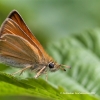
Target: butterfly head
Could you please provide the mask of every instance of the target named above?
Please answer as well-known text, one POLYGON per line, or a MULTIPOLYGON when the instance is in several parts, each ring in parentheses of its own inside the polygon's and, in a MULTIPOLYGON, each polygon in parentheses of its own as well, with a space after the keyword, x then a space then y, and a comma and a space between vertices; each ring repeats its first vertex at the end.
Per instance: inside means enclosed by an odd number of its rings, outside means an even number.
POLYGON ((71 67, 64 65, 59 64, 55 62, 50 62, 48 65, 48 66, 50 70, 51 72, 52 70, 52 72, 57 70, 60 69, 64 71, 65 71, 67 70, 62 67, 63 66, 66 68, 71 68, 71 67))

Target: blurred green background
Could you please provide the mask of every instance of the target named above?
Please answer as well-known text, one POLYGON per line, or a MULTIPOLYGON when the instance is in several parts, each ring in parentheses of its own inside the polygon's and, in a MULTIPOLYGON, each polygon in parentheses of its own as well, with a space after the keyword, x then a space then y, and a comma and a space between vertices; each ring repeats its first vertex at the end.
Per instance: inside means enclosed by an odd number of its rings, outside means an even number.
MULTIPOLYGON (((92 95, 94 97, 99 97, 100 99, 100 73, 99 75, 100 69, 100 0, 49 0, 0 0, 0 25, 5 20, 7 16, 11 11, 15 9, 19 12, 30 29, 36 37, 48 52, 60 63, 66 64, 72 66, 72 70, 67 70, 66 74, 61 71, 49 75, 49 82, 52 86, 56 87, 60 86, 64 88, 66 90, 70 92, 71 91, 75 91, 90 92, 88 93, 94 92, 96 96, 92 95)), ((2 70, 6 68, 6 66, 1 64, 0 65, 0 70, 11 73, 15 71, 10 68, 6 70, 2 70)), ((33 77, 33 72, 32 75, 27 73, 22 76, 26 77, 28 76, 33 77)), ((81 99, 85 97, 78 96, 79 99, 74 99, 77 100, 83 100, 81 99)), ((8 98, 6 97, 1 97, 2 100, 8 98)), ((90 99, 88 97, 88 100, 94 100, 94 98, 90 99)), ((13 97, 9 97, 9 99, 13 99, 13 97)), ((29 96, 25 99, 30 98, 29 96)), ((87 98, 83 99, 87 100, 87 98)), ((24 98, 26 97, 21 97, 24 98)))

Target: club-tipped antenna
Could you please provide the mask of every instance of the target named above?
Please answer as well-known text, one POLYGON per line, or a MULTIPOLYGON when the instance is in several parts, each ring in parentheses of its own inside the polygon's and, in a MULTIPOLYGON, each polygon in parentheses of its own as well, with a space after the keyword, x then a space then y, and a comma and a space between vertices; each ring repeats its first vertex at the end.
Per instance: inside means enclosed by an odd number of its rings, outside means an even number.
POLYGON ((67 70, 61 67, 60 68, 61 70, 65 71, 67 70))
POLYGON ((63 67, 67 68, 71 69, 71 66, 62 65, 60 66, 65 66, 63 67))
POLYGON ((69 66, 63 65, 61 65, 59 66, 61 70, 66 71, 66 69, 65 68, 67 68, 71 69, 71 67, 69 66), (64 68, 62 66, 66 67, 64 68))

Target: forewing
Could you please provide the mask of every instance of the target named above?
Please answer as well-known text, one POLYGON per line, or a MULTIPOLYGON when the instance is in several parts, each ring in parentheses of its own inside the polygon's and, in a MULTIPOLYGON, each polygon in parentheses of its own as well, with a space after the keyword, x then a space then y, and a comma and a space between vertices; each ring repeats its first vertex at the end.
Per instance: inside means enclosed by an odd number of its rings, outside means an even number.
POLYGON ((18 24, 21 28, 30 38, 31 40, 32 38, 32 40, 37 46, 40 51, 43 55, 46 60, 48 56, 49 57, 47 53, 45 51, 40 43, 32 33, 25 23, 21 16, 20 15, 15 9, 14 11, 13 11, 9 14, 8 18, 10 18, 18 24))
POLYGON ((10 34, 14 34, 22 37, 28 41, 35 47, 36 47, 40 55, 42 56, 42 54, 38 47, 37 46, 34 42, 35 41, 32 41, 26 33, 22 30, 18 24, 15 23, 17 22, 15 22, 11 19, 7 18, 2 25, 0 33, 1 37, 3 34, 9 33, 10 34))

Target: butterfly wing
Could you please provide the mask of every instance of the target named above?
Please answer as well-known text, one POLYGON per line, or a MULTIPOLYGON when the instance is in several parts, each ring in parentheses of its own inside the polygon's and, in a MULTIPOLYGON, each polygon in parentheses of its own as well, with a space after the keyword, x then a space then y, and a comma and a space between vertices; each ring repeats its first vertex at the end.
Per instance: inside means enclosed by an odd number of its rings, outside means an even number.
POLYGON ((1 28, 0 32, 0 36, 2 36, 2 35, 7 33, 12 34, 14 34, 22 37, 28 41, 36 48, 37 48, 39 55, 43 56, 42 53, 37 46, 34 41, 33 42, 31 38, 30 40, 30 37, 22 30, 18 24, 11 19, 9 18, 7 18, 2 25, 1 28))
MULTIPOLYGON (((8 18, 12 19, 15 22, 18 24, 18 26, 24 31, 24 33, 27 33, 23 35, 24 38, 26 39, 33 45, 38 49, 39 53, 41 55, 41 57, 45 59, 49 58, 48 54, 45 51, 42 46, 36 38, 29 29, 22 18, 19 13, 15 10, 13 11, 9 14, 8 18), (28 38, 26 38, 26 34, 28 38)), ((17 35, 20 35, 17 31, 17 35)), ((0 32, 4 34, 3 32, 0 32)), ((22 35, 21 35, 22 36, 22 35)))
POLYGON ((0 40, 0 61, 2 61, 2 62, 10 65, 19 66, 21 65, 23 67, 28 65, 26 64, 33 64, 38 63, 40 59, 38 55, 36 54, 38 53, 37 49, 26 40, 23 38, 19 36, 15 35, 8 34, 4 34, 4 36, 3 34, 0 40))

